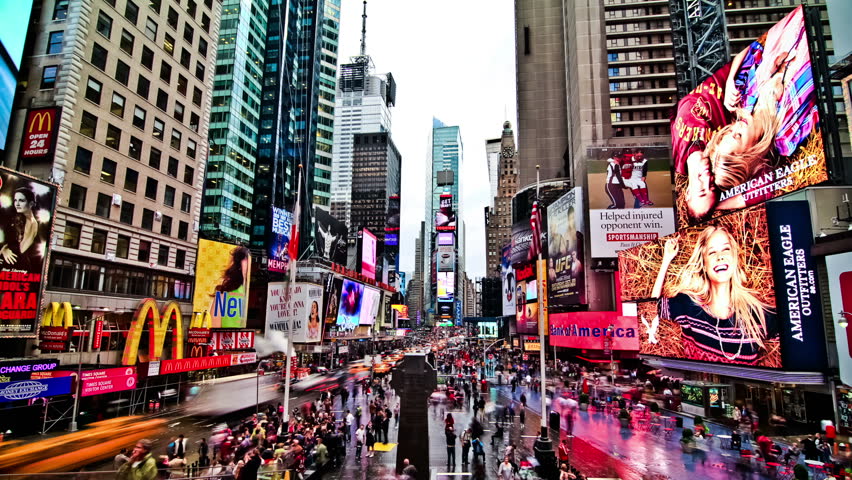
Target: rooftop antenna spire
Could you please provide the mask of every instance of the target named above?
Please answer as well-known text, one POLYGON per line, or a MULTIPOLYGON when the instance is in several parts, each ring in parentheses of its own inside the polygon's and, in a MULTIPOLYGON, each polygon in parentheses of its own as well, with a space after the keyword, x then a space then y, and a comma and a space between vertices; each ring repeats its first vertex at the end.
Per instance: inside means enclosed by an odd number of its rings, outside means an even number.
POLYGON ((363 1, 362 26, 362 32, 360 48, 360 55, 365 57, 366 53, 366 27, 367 15, 366 11, 367 5, 367 0, 363 1))

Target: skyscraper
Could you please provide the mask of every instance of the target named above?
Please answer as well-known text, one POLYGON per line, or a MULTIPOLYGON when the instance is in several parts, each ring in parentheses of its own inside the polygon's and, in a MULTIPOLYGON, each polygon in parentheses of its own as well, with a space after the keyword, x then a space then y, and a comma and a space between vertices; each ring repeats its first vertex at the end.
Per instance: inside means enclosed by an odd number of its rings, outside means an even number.
POLYGON ((497 193, 492 200, 493 207, 489 210, 486 225, 486 276, 500 276, 501 256, 502 246, 511 241, 512 219, 512 200, 518 190, 518 153, 515 148, 514 134, 510 122, 506 121, 503 125, 502 136, 498 144, 499 159, 497 171, 497 193))

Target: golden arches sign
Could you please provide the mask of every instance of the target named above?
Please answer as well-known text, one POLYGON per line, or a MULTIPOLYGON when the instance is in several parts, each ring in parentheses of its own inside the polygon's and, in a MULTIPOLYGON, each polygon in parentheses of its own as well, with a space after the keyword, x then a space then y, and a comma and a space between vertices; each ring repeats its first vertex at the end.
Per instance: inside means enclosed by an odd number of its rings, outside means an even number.
POLYGON ((70 302, 52 302, 46 307, 42 318, 41 325, 47 327, 62 327, 69 328, 73 326, 73 308, 70 302))
POLYGON ((192 321, 191 322, 190 328, 211 328, 212 317, 209 311, 206 310, 202 312, 194 312, 192 321))
POLYGON ((184 346, 182 314, 177 303, 173 301, 166 303, 161 313, 157 307, 157 303, 152 297, 141 301, 135 312, 128 334, 122 360, 122 365, 135 365, 138 359, 138 350, 142 332, 150 314, 153 319, 148 327, 149 333, 149 353, 150 361, 161 360, 166 334, 172 317, 175 318, 172 343, 171 359, 182 359, 184 346))

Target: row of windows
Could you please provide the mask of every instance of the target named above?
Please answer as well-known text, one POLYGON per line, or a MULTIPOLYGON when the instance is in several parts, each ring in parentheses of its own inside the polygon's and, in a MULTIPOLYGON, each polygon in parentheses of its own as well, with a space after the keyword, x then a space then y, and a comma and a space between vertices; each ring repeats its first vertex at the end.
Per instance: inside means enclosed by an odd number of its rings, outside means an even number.
POLYGON ((670 135, 670 130, 668 126, 642 126, 636 127, 630 126, 632 127, 619 127, 613 128, 613 137, 623 137, 646 136, 651 136, 670 135))
MULTIPOLYGON (((153 275, 148 271, 98 262, 70 260, 58 258, 51 263, 49 274, 49 284, 50 288, 144 297, 152 297, 158 299, 188 299, 192 297, 193 283, 191 277, 162 274, 153 275)), ((167 246, 160 246, 160 252, 164 252, 167 259, 170 251, 167 246)), ((140 241, 140 250, 146 243, 150 254, 150 242, 140 241)), ((162 255, 158 252, 158 259, 162 255)))

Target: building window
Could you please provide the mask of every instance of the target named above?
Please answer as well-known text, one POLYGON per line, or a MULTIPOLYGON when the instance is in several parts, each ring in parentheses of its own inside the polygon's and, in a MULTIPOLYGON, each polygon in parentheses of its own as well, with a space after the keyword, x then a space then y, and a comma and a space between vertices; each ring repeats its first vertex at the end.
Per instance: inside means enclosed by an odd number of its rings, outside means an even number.
POLYGON ((157 97, 156 102, 156 106, 163 111, 167 111, 168 105, 168 95, 163 89, 158 89, 157 97))
POLYGON ((161 222, 161 232, 160 230, 161 235, 170 236, 172 227, 173 220, 171 216, 166 215, 162 215, 161 222))
POLYGON ((117 171, 117 166, 116 162, 106 158, 104 158, 102 164, 102 170, 100 176, 100 180, 109 184, 115 184, 116 173, 117 171))
POLYGON ((204 80, 205 67, 204 66, 199 60, 196 64, 195 76, 200 80, 204 80))
POLYGON ((150 258, 151 246, 150 241, 140 240, 137 259, 141 262, 148 262, 150 258))
POLYGON ((107 135, 105 141, 105 145, 116 150, 120 150, 121 136, 121 130, 120 128, 110 124, 108 124, 107 131, 107 135))
POLYGON ((161 8, 161 4, 162 0, 149 0, 149 8, 150 8, 159 15, 160 10, 161 8))
POLYGON ((174 54, 175 43, 175 39, 169 34, 164 34, 163 47, 164 51, 170 55, 174 54))
POLYGON ((108 219, 110 215, 111 204, 112 196, 102 193, 98 193, 98 194, 95 212, 96 215, 108 219))
POLYGON ((134 136, 131 136, 130 141, 128 152, 128 156, 136 160, 141 160, 142 148, 142 140, 134 136))
POLYGON ((191 57, 190 51, 185 48, 182 48, 181 50, 180 59, 180 64, 186 68, 186 69, 190 69, 191 57))
POLYGON ((51 89, 55 87, 56 80, 58 72, 58 66, 47 66, 43 68, 42 78, 41 78, 40 89, 51 89))
POLYGON ((177 129, 173 128, 171 134, 170 146, 179 151, 181 147, 182 135, 177 129))
POLYGON ((186 254, 186 250, 176 249, 175 264, 175 268, 180 269, 185 269, 186 254))
POLYGON ((80 247, 79 246, 82 228, 80 224, 71 222, 67 222, 64 230, 62 246, 68 248, 72 248, 76 249, 80 247))
POLYGON ((153 70, 154 52, 146 46, 143 46, 141 60, 141 64, 149 70, 153 70))
POLYGON ((182 193, 182 196, 180 210, 183 212, 187 213, 190 211, 191 203, 191 195, 187 193, 182 193))
POLYGON ((177 235, 180 240, 184 240, 184 241, 188 239, 188 223, 183 221, 179 221, 178 231, 178 235, 177 235))
POLYGON ((187 165, 184 169, 184 175, 183 182, 189 184, 193 184, 194 176, 194 168, 191 167, 187 165))
POLYGON ((97 126, 97 117, 94 115, 84 111, 82 114, 81 119, 80 133, 84 135, 94 139, 96 134, 97 126))
POLYGON ((168 166, 167 171, 168 175, 176 178, 178 174, 179 164, 179 160, 173 157, 169 157, 168 166))
POLYGON ((193 112, 190 116, 190 122, 189 127, 192 131, 197 132, 199 127, 200 121, 200 116, 193 112))
POLYGON ((137 189, 138 183, 138 179, 139 175, 137 171, 129 168, 126 170, 124 184, 124 189, 135 193, 137 189))
POLYGON ((155 179, 150 177, 146 179, 145 197, 156 201, 158 186, 158 181, 155 179))
POLYGON ((164 245, 160 245, 157 260, 157 264, 161 266, 168 266, 168 262, 169 256, 170 251, 169 246, 164 245))
POLYGON ((129 55, 133 56, 133 52, 135 41, 135 37, 126 30, 122 30, 122 33, 120 41, 120 48, 129 55))
POLYGON ((145 33, 146 37, 155 42, 156 40, 156 36, 158 29, 158 25, 154 22, 152 18, 148 17, 146 21, 145 33))
POLYGON ((162 60, 161 63, 160 74, 160 78, 167 83, 171 82, 172 67, 165 61, 167 60, 162 60))
POLYGON ((132 23, 135 25, 138 19, 139 8, 136 4, 129 0, 128 0, 126 4, 125 12, 124 16, 132 23))
POLYGON ((119 117, 123 117, 125 105, 125 97, 122 96, 116 93, 113 93, 111 105, 110 109, 111 113, 119 117))
POLYGON ((155 169, 155 170, 159 170, 161 162, 161 158, 162 154, 160 150, 153 147, 151 147, 149 157, 149 166, 155 169))
POLYGON ((51 54, 57 54, 61 53, 62 49, 62 45, 64 33, 62 30, 57 32, 52 32, 49 34, 47 50, 46 53, 50 55, 51 54))
POLYGON ((91 248, 92 253, 100 254, 104 254, 106 250, 107 236, 108 235, 107 231, 98 229, 94 229, 92 237, 91 248))
POLYGON ((164 205, 170 207, 174 207, 175 198, 176 194, 176 190, 173 186, 166 185, 164 191, 164 205))
POLYGON ((125 235, 118 235, 116 246, 116 257, 126 259, 129 257, 130 243, 130 237, 125 235))
POLYGON ((78 146, 77 148, 75 161, 74 168, 75 171, 88 175, 90 171, 93 152, 87 149, 78 146))
POLYGON ((68 8, 69 0, 57 0, 54 7, 53 15, 52 20, 65 20, 67 17, 68 8))
POLYGON ((86 188, 76 184, 72 184, 70 189, 69 196, 68 207, 74 209, 83 211, 85 207, 85 203, 87 192, 86 188))
POLYGON ((148 97, 150 89, 150 81, 146 78, 145 78, 140 74, 138 77, 137 86, 136 90, 137 94, 146 99, 148 97))
POLYGON ((145 127, 145 123, 147 112, 143 109, 137 106, 136 106, 134 110, 134 115, 132 123, 137 128, 144 130, 145 127))
POLYGON ((172 29, 177 30, 178 24, 178 17, 179 19, 178 13, 174 8, 170 7, 169 8, 167 16, 167 21, 169 25, 170 25, 172 29))
POLYGON ((87 82, 87 86, 85 94, 85 98, 90 101, 96 104, 99 104, 101 96, 102 87, 102 83, 98 81, 91 77, 89 77, 87 82))
MULTIPOLYGON (((197 50, 199 54, 206 58, 208 50, 208 42, 202 38, 199 38, 198 48, 197 50)), ((206 15, 203 16, 206 17, 206 15)))
POLYGON ((105 71, 108 54, 107 50, 96 43, 93 46, 91 57, 91 63, 100 70, 105 71))
POLYGON ((117 63, 115 73, 115 79, 123 85, 127 86, 129 82, 130 69, 128 65, 121 60, 117 60, 117 63))
POLYGON ((202 102, 202 93, 201 89, 197 87, 193 87, 193 93, 192 100, 195 105, 200 107, 202 102))
POLYGON ((146 230, 153 231, 154 211, 147 209, 143 209, 141 224, 141 228, 146 230))
POLYGON ((174 110, 173 115, 175 119, 181 122, 183 121, 184 117, 185 108, 184 105, 179 102, 175 102, 174 110))
POLYGON ((181 95, 186 96, 188 86, 188 82, 187 78, 179 74, 178 79, 177 86, 177 90, 181 95))
POLYGON ((120 217, 120 222, 128 225, 132 225, 134 217, 135 205, 127 201, 123 201, 121 206, 120 217))
POLYGON ((186 152, 187 156, 193 159, 196 159, 197 144, 194 140, 188 139, 188 142, 186 152))
POLYGON ((163 141, 164 131, 165 126, 163 121, 155 117, 153 125, 153 135, 157 140, 163 141))

